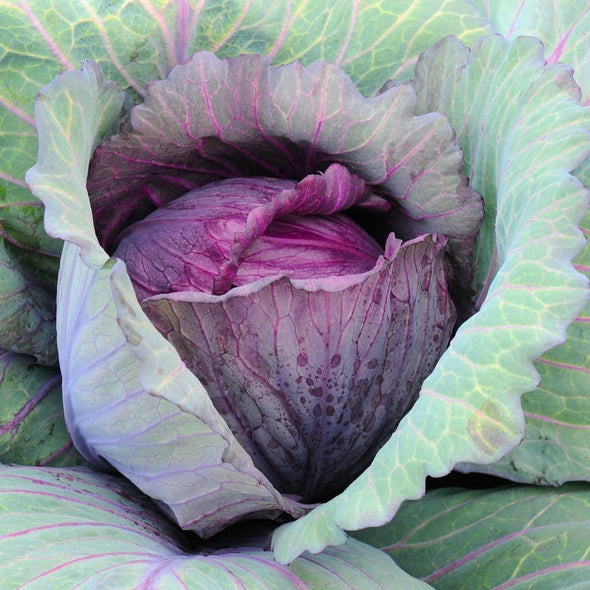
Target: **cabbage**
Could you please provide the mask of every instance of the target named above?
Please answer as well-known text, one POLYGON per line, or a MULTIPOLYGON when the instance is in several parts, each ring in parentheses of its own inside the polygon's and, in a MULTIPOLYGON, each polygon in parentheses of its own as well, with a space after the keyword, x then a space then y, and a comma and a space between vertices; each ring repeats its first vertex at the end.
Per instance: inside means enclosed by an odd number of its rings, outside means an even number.
MULTIPOLYGON (((574 0, 550 9, 531 2, 513 9, 457 0, 436 4, 424 1, 325 7, 278 2, 271 10, 259 4, 133 5, 47 9, 33 2, 0 7, 6 38, 2 98, 2 311, 0 388, 8 410, 0 425, 5 461, 36 465, 93 463, 93 470, 7 466, 3 472, 2 573, 8 584, 92 585, 107 570, 111 586, 195 585, 293 587, 425 587, 417 578, 409 578, 376 548, 348 539, 344 532, 386 524, 405 500, 423 496, 426 475, 441 477, 452 469, 486 471, 528 484, 587 479, 585 397, 588 356, 586 344, 587 254, 579 225, 587 226, 588 130, 585 23, 589 12, 574 0), (66 427, 80 455, 74 454, 58 409, 60 374, 66 427), (537 10, 545 11, 554 29, 534 25, 537 10), (86 26, 85 42, 68 41, 68 33, 86 26), (119 471, 151 500, 120 478, 99 470, 119 471), (264 525, 243 524, 245 518, 267 519, 264 525), (563 59, 575 65, 577 85, 563 59), (241 186, 230 208, 227 196, 241 186), (213 230, 213 246, 202 237, 213 230)), ((395 527, 444 512, 456 500, 451 491, 404 505, 392 525, 363 535, 362 540, 389 551, 405 569, 437 586, 477 583, 459 564, 485 550, 459 542, 424 559, 419 550, 404 551, 395 527)), ((510 577, 524 584, 534 577, 575 582, 585 560, 573 519, 557 517, 552 525, 571 532, 569 554, 543 551, 543 560, 517 560, 508 574, 486 561, 486 578, 500 585, 510 577)), ((542 487, 538 497, 585 514, 585 485, 551 498, 542 487)), ((472 494, 465 515, 512 503, 508 495, 472 494)), ((469 537, 487 548, 501 545, 484 516, 470 524, 469 537)), ((428 532, 435 547, 454 525, 439 519, 428 532)), ((517 509, 513 531, 527 531, 534 516, 517 509)))
MULTIPOLYGON (((176 67, 165 81, 152 84, 144 102, 130 112, 130 123, 96 149, 89 164, 87 183, 57 202, 43 157, 26 177, 46 206, 49 232, 66 240, 58 288, 58 339, 66 420, 75 445, 89 462, 112 465, 158 502, 182 526, 207 537, 244 518, 275 517, 282 511, 297 517, 348 485, 369 463, 414 402, 421 385, 448 344, 456 317, 446 278, 456 283, 458 305, 467 308, 465 279, 472 276, 468 259, 482 216, 481 198, 458 172, 462 157, 446 119, 440 114, 412 116, 416 96, 409 85, 391 89, 370 100, 363 97, 341 71, 321 61, 305 69, 296 63, 275 69, 259 56, 244 56, 223 61, 208 53, 198 53, 185 65, 176 67), (364 265, 310 278, 282 267, 241 286, 241 258, 287 216, 335 222, 338 213, 359 208, 368 228, 377 224, 386 236, 382 248, 351 221, 348 226, 370 258, 364 265), (82 223, 75 228, 56 219, 65 205, 82 223), (304 106, 310 117, 297 117, 284 137, 288 115, 304 106), (302 90, 296 96, 284 80, 294 81, 302 90), (245 176, 278 170, 279 177, 245 176), (216 87, 214 105, 209 108, 209 87, 216 87), (154 346, 161 350, 161 365, 153 359, 154 346), (190 86, 195 90, 183 98, 179 92, 190 86), (395 119, 396 127, 385 127, 384 122, 395 119), (304 174, 300 181, 282 178, 304 174), (233 180, 215 181, 233 173, 233 180), (78 234, 85 225, 92 233, 78 234)), ((48 119, 41 111, 77 80, 86 93, 96 84, 104 104, 126 104, 118 88, 104 81, 96 64, 86 63, 80 73, 66 72, 46 89, 47 102, 38 102, 38 119, 48 119)))

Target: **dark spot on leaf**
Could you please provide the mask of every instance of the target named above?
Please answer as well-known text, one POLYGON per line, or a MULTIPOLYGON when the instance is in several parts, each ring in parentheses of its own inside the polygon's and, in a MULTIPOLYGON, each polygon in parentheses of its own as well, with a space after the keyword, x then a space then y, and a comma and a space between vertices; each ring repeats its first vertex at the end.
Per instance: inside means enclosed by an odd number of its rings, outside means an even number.
POLYGON ((306 354, 304 353, 300 353, 297 358, 297 362, 298 366, 303 367, 307 365, 308 363, 308 358, 306 354))
POLYGON ((375 369, 377 367, 378 363, 378 359, 375 358, 373 359, 367 363, 367 368, 371 370, 375 369))
POLYGON ((332 356, 330 362, 331 368, 335 368, 340 365, 341 361, 341 356, 338 354, 336 354, 332 356))
POLYGON ((125 335, 127 342, 133 346, 137 346, 140 345, 143 339, 140 333, 135 330, 128 322, 121 320, 118 322, 125 335))

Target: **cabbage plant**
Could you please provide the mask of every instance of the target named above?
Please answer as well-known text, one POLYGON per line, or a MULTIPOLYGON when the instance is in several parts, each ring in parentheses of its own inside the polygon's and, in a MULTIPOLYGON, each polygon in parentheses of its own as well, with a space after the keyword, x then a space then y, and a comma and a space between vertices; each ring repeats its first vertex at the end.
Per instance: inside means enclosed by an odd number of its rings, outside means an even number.
POLYGON ((589 140, 588 7, 575 0, 553 7, 537 2, 340 2, 328 8, 312 2, 114 2, 51 6, 38 2, 0 3, 3 42, 0 246, 2 449, 0 569, 6 587, 211 588, 528 588, 537 583, 565 587, 588 579, 585 537, 590 497, 588 482, 588 436, 587 233, 589 140), (472 490, 432 487, 453 469, 472 490), (502 488, 486 488, 481 473, 504 478, 502 488))

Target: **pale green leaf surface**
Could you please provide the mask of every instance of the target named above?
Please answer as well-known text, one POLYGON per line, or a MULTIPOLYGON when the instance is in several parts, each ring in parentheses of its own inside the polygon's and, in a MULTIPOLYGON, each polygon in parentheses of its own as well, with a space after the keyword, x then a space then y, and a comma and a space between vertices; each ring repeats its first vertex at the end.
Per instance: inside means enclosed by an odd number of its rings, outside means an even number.
POLYGON ((45 204, 45 226, 50 236, 79 244, 84 258, 90 264, 97 266, 104 264, 108 257, 96 238, 86 185, 88 167, 94 148, 116 130, 120 115, 125 103, 125 95, 114 82, 105 82, 100 69, 94 62, 83 62, 81 71, 65 71, 50 84, 40 91, 36 104, 36 118, 39 136, 44 139, 39 145, 38 162, 26 173, 26 180, 29 186, 34 186, 33 193, 45 204))
MULTIPOLYGON (((589 388, 590 336, 588 332, 588 307, 567 329, 567 342, 543 355, 534 365, 542 378, 539 387, 523 396, 526 427, 524 441, 496 464, 459 467, 463 470, 482 471, 523 482, 558 484, 565 481, 589 478, 590 416, 590 401, 587 394, 589 388)), ((500 183, 489 181, 499 172, 489 167, 493 157, 482 155, 483 165, 471 160, 470 154, 478 150, 481 154, 479 134, 483 132, 491 139, 500 137, 514 145, 522 162, 521 179, 515 177, 514 190, 530 196, 523 203, 545 192, 548 196, 555 182, 551 176, 551 169, 570 170, 577 167, 587 155, 590 144, 590 111, 577 107, 578 90, 571 82, 567 68, 553 64, 543 78, 532 76, 520 79, 521 85, 530 87, 532 96, 545 97, 539 105, 543 110, 529 108, 530 113, 516 120, 508 115, 491 126, 485 118, 473 128, 459 131, 458 141, 466 151, 467 173, 476 188, 483 192, 489 212, 497 204, 498 217, 502 215, 500 183), (523 141, 534 140, 529 146, 518 142, 519 135, 512 130, 528 126, 531 130, 523 134, 523 141), (554 92, 555 82, 568 91, 571 100, 554 92), (530 183, 529 178, 533 176, 536 182, 530 183)), ((485 244, 498 239, 505 224, 497 222, 493 228, 487 223, 480 237, 480 252, 491 251, 485 244)), ((449 96, 444 110, 450 115, 453 126, 458 126, 464 114, 460 101, 449 96)), ((502 72, 502 65, 488 62, 481 66, 498 68, 498 77, 503 77, 508 99, 513 95, 514 82, 509 71, 502 72)), ((575 260, 575 269, 589 277, 590 257, 587 245, 575 260)), ((523 39, 517 43, 534 59, 536 41, 523 39)), ((490 272, 485 273, 487 265, 479 263, 480 284, 485 285, 490 272)), ((546 218, 555 224, 555 213, 548 208, 546 218)), ((423 107, 427 110, 436 106, 436 98, 423 107)), ((582 226, 587 228, 590 220, 587 214, 582 226)), ((438 82, 435 78, 429 85, 434 88, 438 82)), ((572 196, 576 189, 570 178, 572 196)), ((521 167, 517 160, 516 174, 521 167)), ((507 219, 512 217, 508 211, 507 219)))
POLYGON ((153 326, 141 309, 123 263, 112 258, 103 268, 93 269, 82 262, 78 245, 66 243, 62 256, 58 294, 58 316, 57 325, 65 416, 74 442, 86 459, 99 464, 102 456, 147 494, 161 502, 183 528, 194 530, 206 538, 245 516, 271 517, 285 511, 297 515, 305 511, 304 507, 280 495, 257 469, 215 409, 206 391, 196 377, 186 367, 175 350, 153 326))
MULTIPOLYGON (((573 68, 575 81, 580 85, 582 92, 581 102, 586 106, 590 106, 590 4, 585 0, 562 0, 550 2, 543 0, 473 0, 473 4, 478 7, 482 14, 497 31, 510 40, 522 35, 533 36, 541 40, 544 45, 546 59, 551 63, 558 61, 568 64, 573 68)), ((586 160, 585 166, 590 168, 590 158, 586 160)))
MULTIPOLYGON (((535 365, 541 376, 540 387, 522 397, 526 421, 526 432, 524 441, 495 465, 461 466, 463 470, 474 469, 524 482, 557 484, 572 479, 587 479, 590 474, 588 467, 590 436, 590 402, 587 395, 589 381, 590 349, 588 330, 588 309, 568 328, 566 343, 546 353, 535 365)), ((556 128, 551 131, 561 149, 551 148, 556 155, 551 159, 556 165, 576 167, 579 161, 572 151, 568 129, 578 126, 582 132, 588 133, 588 109, 577 109, 581 119, 571 118, 566 112, 577 107, 555 103, 546 105, 544 117, 533 111, 534 127, 556 128), (555 116, 556 112, 561 114, 561 121, 555 116)), ((473 185, 483 191, 488 208, 493 207, 495 187, 486 178, 487 171, 474 165, 465 172, 471 177, 473 185)), ((468 154, 479 141, 477 135, 464 132, 458 139, 468 154)), ((590 265, 589 255, 586 248, 575 260, 576 268, 587 276, 590 265)), ((491 136, 507 137, 508 127, 499 126, 485 131, 491 136)), ((482 235, 480 243, 491 242, 493 229, 487 225, 488 235, 482 235)), ((550 97, 552 80, 547 78, 545 94, 550 97)), ((556 76, 564 76, 563 84, 567 84, 567 69, 561 73, 556 69, 556 76)), ((538 155, 538 162, 547 163, 546 156, 538 155)), ((576 99, 576 89, 572 86, 570 91, 572 98, 576 99)), ((528 156, 533 158, 537 150, 533 147, 528 156)), ((459 122, 462 113, 457 113, 453 120, 459 122)), ((507 72, 506 87, 512 84, 507 72)), ((536 178, 542 179, 542 173, 535 171, 536 178)), ((534 88, 535 81, 531 78, 528 83, 534 88)), ((539 153, 546 153, 539 144, 539 153)), ((541 140, 546 143, 550 135, 541 140)), ((579 146, 584 148, 584 142, 579 142, 579 146)), ((588 217, 583 224, 588 227, 588 217)), ((479 266, 482 272, 485 266, 479 266)))
POLYGON ((590 577, 590 553, 588 532, 590 528, 590 487, 586 484, 568 484, 559 489, 524 486, 514 486, 483 490, 441 489, 430 492, 418 502, 405 502, 390 524, 378 529, 361 531, 354 536, 383 549, 411 574, 426 581, 438 590, 506 589, 517 590, 545 590, 587 588, 590 577))
POLYGON ((362 92, 368 95, 377 91, 385 80, 392 78, 400 80, 410 78, 417 58, 421 52, 446 35, 456 35, 466 43, 495 30, 469 0, 404 0, 400 1, 384 0, 369 0, 352 3, 348 0, 339 0, 322 6, 322 10, 318 10, 318 3, 311 0, 293 3, 290 14, 290 24, 282 42, 270 50, 276 64, 299 60, 307 63, 320 59, 326 59, 342 67, 352 78, 362 92))
POLYGON ((482 229, 476 259, 476 278, 487 296, 479 312, 460 327, 453 342, 423 386, 421 397, 367 471, 343 493, 297 521, 279 528, 273 539, 278 560, 287 562, 303 550, 319 551, 327 544, 345 541, 343 530, 376 526, 390 520, 402 500, 422 495, 425 475, 441 476, 458 462, 493 463, 515 445, 523 435, 524 420, 519 401, 521 394, 534 388, 539 380, 531 362, 547 349, 565 340, 565 329, 589 297, 586 279, 572 268, 571 261, 584 244, 578 225, 586 210, 588 196, 581 183, 567 173, 587 156, 589 115, 573 100, 575 91, 562 67, 545 68, 540 46, 534 40, 522 39, 510 44, 497 36, 484 39, 470 52, 452 37, 438 44, 418 63, 416 87, 422 111, 441 110, 448 115, 465 153, 466 171, 476 189, 484 193, 489 221, 482 229))
POLYGON ((13 466, 0 466, 0 577, 3 590, 15 590, 23 587, 40 590, 113 588, 119 590, 202 590, 322 590, 384 590, 396 587, 412 590, 422 590, 431 587, 407 575, 382 551, 352 539, 344 546, 331 549, 318 556, 304 555, 288 567, 277 565, 270 552, 263 550, 264 537, 245 538, 243 548, 236 534, 236 547, 228 549, 204 545, 189 533, 181 533, 151 502, 124 479, 81 469, 56 469, 13 466))
MULTIPOLYGON (((535 366, 541 377, 539 387, 525 394, 522 401, 526 424, 525 436, 522 442, 496 463, 488 465, 462 465, 460 469, 484 472, 524 483, 559 485, 566 481, 590 480, 590 368, 590 305, 587 305, 568 328, 566 342, 546 353, 535 362, 535 366)), ((587 242, 582 252, 575 259, 575 268, 590 278, 590 244, 587 242)), ((588 212, 582 226, 586 237, 590 236, 590 212, 588 212)))
POLYGON ((590 105, 590 6, 586 0, 562 0, 549 2, 545 0, 474 0, 473 4, 477 6, 497 31, 509 39, 524 35, 534 36, 541 40, 545 47, 546 60, 551 63, 558 61, 571 65, 574 69, 574 77, 583 90, 583 104, 590 105))
POLYGON ((61 392, 61 377, 58 369, 38 366, 32 357, 0 350, 0 462, 34 465, 50 465, 55 466, 76 465, 82 463, 82 459, 74 449, 63 419, 61 392))
MULTIPOLYGON (((574 172, 577 177, 583 182, 586 187, 590 187, 590 158, 587 158, 574 172)), ((585 223, 585 225, 589 225, 589 223, 585 223)))

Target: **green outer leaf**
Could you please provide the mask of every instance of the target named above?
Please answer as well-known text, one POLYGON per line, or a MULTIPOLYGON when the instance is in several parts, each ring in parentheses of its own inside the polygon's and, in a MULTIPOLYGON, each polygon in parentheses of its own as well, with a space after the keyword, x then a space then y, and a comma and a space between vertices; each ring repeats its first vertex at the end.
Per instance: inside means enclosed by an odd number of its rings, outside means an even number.
MULTIPOLYGON (((588 197, 582 186, 567 173, 581 163, 590 151, 590 112, 577 104, 579 90, 571 78, 571 71, 565 66, 558 64, 544 68, 542 46, 536 39, 522 37, 507 45, 499 35, 477 43, 471 54, 457 42, 444 41, 438 44, 440 58, 432 51, 427 52, 418 67, 416 85, 421 113, 441 109, 449 118, 465 156, 464 170, 473 185, 485 198, 486 216, 474 254, 477 293, 480 300, 490 291, 489 284, 498 268, 504 261, 508 249, 518 245, 513 240, 525 238, 520 230, 521 220, 533 214, 546 203, 551 204, 551 195, 560 189, 571 196, 571 206, 578 209, 578 220, 584 216, 588 197), (498 103, 503 105, 501 109, 493 110, 498 103)), ((577 253, 583 243, 579 231, 573 230, 569 236, 557 227, 568 252, 577 253)), ((568 201, 559 200, 560 210, 568 206, 568 201)), ((544 216, 548 221, 554 214, 549 210, 544 216)), ((520 279, 527 282, 529 272, 520 279)), ((570 216, 563 216, 569 226, 570 216)))
POLYGON ((339 64, 355 78, 364 92, 373 93, 388 78, 411 74, 413 64, 420 53, 443 35, 456 34, 466 43, 494 30, 470 0, 363 0, 353 3, 343 0, 324 5, 308 0, 281 0, 271 3, 261 0, 207 0, 197 3, 180 3, 158 0, 143 4, 122 0, 112 0, 108 2, 66 4, 56 1, 30 0, 26 2, 1 2, 2 23, 6 30, 7 86, 13 90, 6 93, 11 110, 24 121, 31 122, 32 113, 26 110, 19 112, 16 106, 29 105, 35 94, 34 81, 40 81, 37 89, 48 82, 63 68, 75 69, 82 60, 91 58, 100 64, 106 76, 141 95, 148 81, 166 76, 173 66, 186 60, 195 51, 210 50, 224 57, 245 53, 259 53, 271 56, 275 63, 286 63, 297 59, 307 63, 323 59, 339 64))
MULTIPOLYGON (((461 470, 484 472, 524 483, 559 485, 567 481, 585 480, 590 481, 590 373, 590 303, 568 327, 566 342, 546 353, 535 362, 535 366, 541 377, 539 387, 523 395, 522 402, 526 423, 525 437, 521 443, 496 463, 488 465, 460 465, 461 470)), ((582 252, 574 261, 576 269, 590 278, 590 243, 587 242, 582 252)), ((582 225, 586 235, 590 235, 590 210, 582 225)))
MULTIPOLYGON (((574 173, 586 187, 590 187, 590 156, 574 171, 574 173)), ((584 225, 587 228, 590 222, 585 222, 584 225)))
POLYGON ((473 0, 473 2, 500 33, 509 39, 515 39, 519 36, 530 35, 539 38, 543 43, 546 49, 545 53, 549 62, 560 61, 571 65, 574 69, 574 75, 583 92, 583 104, 590 105, 590 6, 586 0, 561 0, 557 2, 549 2, 541 0, 473 0))
POLYGON ((39 146, 38 162, 26 173, 26 180, 29 186, 34 186, 34 195, 43 201, 45 206, 45 226, 51 236, 79 244, 85 261, 95 267, 100 267, 109 257, 100 246, 96 237, 86 186, 86 179, 90 158, 95 147, 116 130, 125 104, 125 95, 114 82, 105 82, 100 69, 94 62, 83 62, 81 72, 66 71, 55 79, 59 82, 50 84, 40 91, 36 103, 35 112, 39 135, 44 139, 39 146))
POLYGON ((504 487, 488 490, 463 490, 456 488, 439 489, 429 493, 421 501, 404 503, 391 523, 379 529, 362 531, 354 536, 385 550, 406 570, 441 590, 470 590, 476 588, 526 590, 548 590, 572 588, 587 588, 590 577, 590 558, 588 550, 588 532, 590 528, 590 487, 586 484, 568 484, 559 489, 519 486, 504 487))
POLYGON ((60 387, 61 379, 58 369, 38 366, 32 357, 0 350, 0 461, 4 463, 19 463, 33 465, 44 465, 63 466, 81 464, 83 460, 73 447, 64 422, 60 387))
MULTIPOLYGON (((478 10, 474 8, 470 0, 369 0, 353 2, 343 0, 322 4, 322 8, 312 0, 294 2, 290 14, 290 24, 282 42, 270 50, 274 63, 286 63, 297 59, 306 64, 319 59, 325 59, 338 65, 352 77, 361 92, 370 95, 376 92, 385 80, 393 78, 400 80, 410 78, 416 61, 421 52, 445 35, 456 35, 466 43, 494 30, 478 10)), ((230 55, 225 50, 222 55, 230 55)))
POLYGON ((35 356, 40 363, 47 365, 57 365, 57 353, 55 329, 55 294, 39 285, 24 273, 18 261, 14 259, 13 253, 0 234, 0 325, 2 329, 0 333, 0 348, 35 356))
POLYGON ((419 590, 431 587, 405 574, 381 551, 355 540, 339 548, 330 549, 320 556, 304 555, 287 568, 275 563, 270 552, 254 547, 218 550, 209 554, 188 553, 186 543, 198 546, 197 539, 181 533, 151 502, 124 479, 80 469, 47 469, 0 465, 0 576, 3 590, 11 590, 24 587, 34 589, 106 588, 148 590, 162 589, 221 590, 237 589, 266 590, 384 590, 394 587, 419 590))
MULTIPOLYGON (((460 466, 462 470, 470 469, 494 474, 525 482, 557 484, 567 480, 589 478, 588 447, 590 443, 589 398, 579 394, 588 391, 588 371, 590 352, 587 308, 568 329, 566 343, 546 353, 535 365, 541 376, 540 387, 522 397, 526 420, 525 440, 496 465, 460 466)), ((529 108, 530 114, 518 120, 520 127, 531 127, 524 137, 533 140, 529 146, 522 145, 518 156, 526 170, 523 180, 533 175, 537 181, 527 195, 540 194, 545 171, 553 169, 571 170, 588 154, 590 117, 589 109, 582 109, 554 92, 554 82, 550 72, 575 102, 580 93, 571 81, 567 69, 554 64, 543 79, 520 77, 520 84, 531 86, 533 96, 545 96, 543 111, 529 108), (539 141, 535 141, 533 135, 543 133, 539 141)), ((495 126, 483 121, 485 132, 489 137, 504 137, 514 141, 510 128, 513 117, 506 116, 495 126)), ((484 176, 494 176, 489 166, 479 166, 476 161, 470 164, 467 155, 467 172, 475 187, 484 186, 484 176)), ((474 132, 464 131, 457 138, 468 154, 475 151, 482 127, 476 125, 474 132)), ((575 260, 576 268, 587 275, 590 265, 588 247, 575 260)), ((495 189, 492 182, 490 189, 485 194, 487 207, 493 206, 495 189)), ((514 83, 508 72, 504 76, 509 98, 513 94, 514 83)), ((484 226, 480 244, 491 241, 492 228, 484 226)), ((535 42, 522 40, 518 43, 524 48, 527 42, 533 55, 535 42)), ((457 122, 461 119, 461 105, 457 113, 451 112, 451 119, 457 122)), ((434 105, 429 103, 422 108, 429 109, 434 105)), ((590 219, 587 215, 584 223, 587 227, 590 219)), ((547 187, 551 186, 552 180, 547 180, 547 187)))
POLYGON ((277 529, 272 541, 278 561, 287 562, 303 550, 319 551, 328 544, 345 541, 344 529, 355 529, 387 523, 403 500, 422 495, 425 475, 442 476, 457 462, 489 463, 497 460, 521 439, 525 425, 518 397, 536 386, 539 379, 531 363, 541 353, 564 340, 566 327, 588 299, 587 280, 573 269, 570 261, 584 243, 577 225, 587 209, 588 195, 579 182, 568 174, 587 154, 588 114, 572 100, 567 74, 559 65, 544 69, 540 45, 525 37, 508 44, 497 35, 480 41, 470 54, 455 38, 446 39, 426 54, 417 70, 417 91, 423 111, 440 109, 448 115, 465 152, 466 168, 474 187, 484 193, 488 212, 497 223, 482 230, 477 271, 479 278, 498 267, 480 311, 461 326, 453 342, 423 386, 421 397, 368 469, 343 493, 297 521, 277 529))
MULTIPOLYGON (((522 443, 497 463, 487 466, 462 465, 461 469, 487 472, 522 482, 557 484, 570 480, 590 479, 590 398, 584 393, 589 390, 590 344, 590 305, 580 315, 568 328, 566 343, 548 352, 535 363, 541 377, 541 383, 537 389, 524 395, 522 400, 526 421, 525 437, 522 443)), ((556 3, 546 3, 535 0, 502 0, 492 3, 479 3, 500 32, 512 38, 529 33, 540 38, 545 46, 549 61, 563 61, 573 66, 575 79, 582 87, 582 103, 590 105, 590 8, 585 0, 572 0, 556 3)), ((587 247, 575 260, 576 269, 590 277, 590 253, 587 247)), ((586 186, 590 186, 590 157, 576 170, 576 174, 586 186)), ((586 236, 590 235, 590 213, 583 222, 586 236)))

